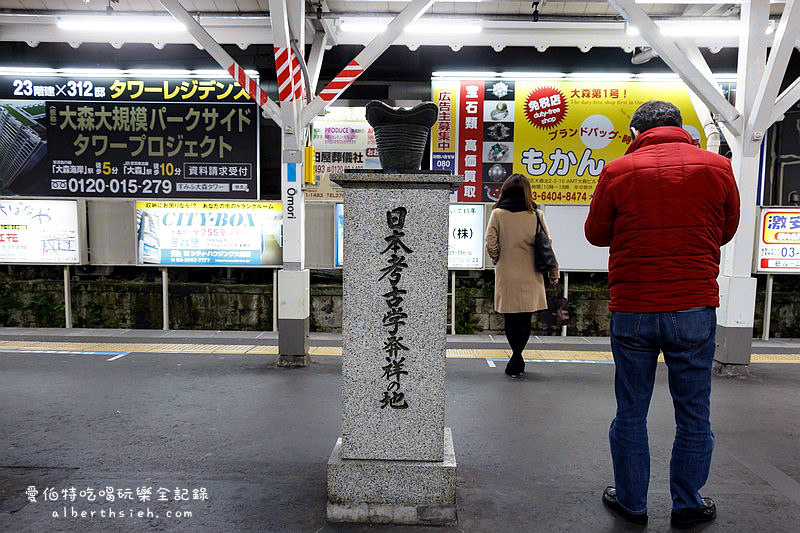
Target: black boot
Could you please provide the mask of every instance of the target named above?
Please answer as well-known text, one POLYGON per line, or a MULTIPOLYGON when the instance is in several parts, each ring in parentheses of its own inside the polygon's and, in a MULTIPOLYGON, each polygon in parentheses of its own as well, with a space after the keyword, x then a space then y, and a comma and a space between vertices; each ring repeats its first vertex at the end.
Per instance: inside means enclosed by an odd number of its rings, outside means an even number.
POLYGON ((512 377, 522 377, 524 371, 525 363, 523 358, 521 354, 514 353, 509 360, 506 366, 505 373, 512 377))

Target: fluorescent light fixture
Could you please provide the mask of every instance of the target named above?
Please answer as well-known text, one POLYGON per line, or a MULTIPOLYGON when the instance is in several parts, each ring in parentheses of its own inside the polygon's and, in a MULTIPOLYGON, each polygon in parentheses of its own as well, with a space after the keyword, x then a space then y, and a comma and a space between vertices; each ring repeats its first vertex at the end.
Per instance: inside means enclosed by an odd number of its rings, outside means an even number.
POLYGON ((500 76, 504 78, 515 79, 558 78, 565 78, 567 74, 560 72, 549 72, 544 71, 540 72, 503 72, 500 76))
MULTIPOLYGON (((483 28, 480 24, 459 19, 424 19, 412 23, 404 28, 404 32, 412 34, 444 34, 448 35, 459 34, 476 34, 481 32, 483 28)), ((390 20, 383 17, 350 17, 341 19, 339 26, 340 31, 350 33, 358 33, 377 34, 386 30, 390 20)))
POLYGON ((59 69, 59 73, 70 76, 83 77, 121 77, 125 71, 118 69, 102 69, 80 68, 65 68, 59 69))
POLYGON ((443 78, 475 79, 489 79, 501 77, 501 73, 490 71, 432 71, 432 77, 443 78))
MULTIPOLYGON (((199 78, 222 79, 230 77, 229 73, 221 69, 200 69, 196 70, 176 69, 169 70, 165 69, 134 69, 124 70, 118 69, 84 68, 14 67, 0 66, 0 75, 35 76, 78 76, 90 78, 95 77, 100 78, 104 77, 169 78, 199 78)), ((249 77, 257 80, 260 76, 256 70, 245 70, 249 77)))
MULTIPOLYGON (((211 69, 192 70, 187 72, 188 76, 196 77, 217 78, 223 78, 231 76, 228 72, 220 69, 213 70, 211 69)), ((256 79, 259 77, 258 71, 254 70, 245 70, 246 74, 251 78, 256 79)))
MULTIPOLYGON (((662 20, 656 22, 662 34, 666 36, 677 37, 694 37, 699 36, 706 37, 725 37, 738 36, 740 32, 740 23, 736 20, 709 20, 705 21, 696 19, 692 20, 679 20, 662 20)), ((640 30, 636 27, 631 25, 626 25, 626 34, 630 36, 637 36, 641 34, 640 30)))
POLYGON ((476 34, 481 33, 483 28, 480 24, 466 22, 461 20, 429 19, 415 22, 405 27, 404 32, 414 34, 446 34, 450 35, 455 34, 476 34))
POLYGON ((635 79, 648 80, 679 80, 680 76, 676 73, 658 72, 653 72, 651 73, 640 73, 635 75, 635 79))
POLYGON ((372 33, 376 34, 385 31, 388 24, 379 20, 359 19, 352 19, 354 20, 349 20, 340 24, 339 29, 344 32, 351 33, 372 33))
POLYGON ((574 78, 600 80, 619 80, 632 79, 635 74, 628 72, 578 72, 567 74, 567 77, 574 78))
POLYGON ((113 32, 136 33, 154 33, 181 32, 187 30, 184 25, 171 17, 161 16, 138 16, 116 15, 99 15, 95 16, 70 16, 60 17, 56 23, 59 28, 66 31, 81 31, 109 33, 113 32))
POLYGON ((495 79, 499 78, 504 79, 541 79, 564 78, 568 75, 561 72, 548 72, 544 71, 540 72, 531 71, 521 72, 506 71, 502 72, 486 71, 433 71, 431 77, 438 78, 467 79, 495 79))

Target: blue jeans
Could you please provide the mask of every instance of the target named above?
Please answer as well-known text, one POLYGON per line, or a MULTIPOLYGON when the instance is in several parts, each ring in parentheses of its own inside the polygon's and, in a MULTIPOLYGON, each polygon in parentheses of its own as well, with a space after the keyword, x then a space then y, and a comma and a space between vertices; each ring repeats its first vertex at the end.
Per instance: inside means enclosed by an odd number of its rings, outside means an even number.
POLYGON ((703 502, 698 491, 703 487, 708 478, 714 441, 709 419, 712 363, 715 349, 716 312, 714 308, 705 307, 675 312, 649 313, 613 312, 611 323, 611 345, 616 366, 615 389, 617 404, 616 418, 611 423, 609 435, 618 502, 631 513, 646 513, 650 471, 650 459, 646 420, 654 384, 658 355, 663 352, 668 371, 668 381, 675 412, 676 430, 670 466, 670 486, 673 510, 703 507, 703 502))

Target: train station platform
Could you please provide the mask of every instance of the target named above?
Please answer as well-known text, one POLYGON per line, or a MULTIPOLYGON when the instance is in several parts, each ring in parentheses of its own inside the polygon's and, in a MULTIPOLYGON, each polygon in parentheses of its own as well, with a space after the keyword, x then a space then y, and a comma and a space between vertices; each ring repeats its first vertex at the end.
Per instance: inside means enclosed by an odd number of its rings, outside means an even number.
MULTIPOLYGON (((341 370, 337 335, 314 335, 311 342, 318 354, 308 368, 278 369, 274 334, 108 330, 30 330, 3 328, 0 337, 0 531, 279 531, 283 532, 422 531, 418 528, 332 526, 325 522, 326 461, 339 433, 341 370), (107 501, 108 487, 133 497, 107 501), (137 489, 152 488, 151 501, 139 501, 137 489), (37 491, 36 502, 29 501, 30 487, 37 491), (94 517, 79 517, 83 511, 96 513, 94 517), (96 501, 86 499, 90 488, 96 501)), ((613 482, 607 439, 608 425, 614 413, 612 364, 574 364, 601 360, 608 351, 608 339, 535 338, 526 357, 531 361, 522 380, 507 379, 502 370, 503 339, 487 337, 449 337, 446 425, 452 428, 459 465, 457 487, 459 527, 439 530, 473 532, 632 531, 600 505, 602 488, 613 482)), ((777 340, 756 344, 756 351, 786 364, 753 363, 748 379, 714 378, 711 420, 717 441, 711 475, 703 494, 716 498, 720 516, 706 531, 800 531, 800 364, 795 364, 800 342, 777 340)), ((649 422, 652 462, 649 531, 669 531, 668 463, 674 425, 664 366, 660 366, 649 422)))
MULTIPOLYGON (((277 355, 277 333, 248 331, 92 329, 36 328, 0 328, 0 353, 11 353, 30 350, 83 353, 90 352, 117 355, 135 353, 187 354, 224 354, 277 355)), ((581 362, 612 363, 609 337, 586 337, 564 336, 548 337, 532 336, 525 353, 526 360, 549 362, 581 362)), ((511 355, 505 338, 501 335, 449 335, 448 340, 448 358, 502 359, 511 355)), ((767 341, 754 338, 752 362, 757 363, 800 363, 800 339, 774 339, 767 341)), ((310 355, 315 356, 341 356, 341 334, 329 333, 311 333, 310 338, 310 355)))

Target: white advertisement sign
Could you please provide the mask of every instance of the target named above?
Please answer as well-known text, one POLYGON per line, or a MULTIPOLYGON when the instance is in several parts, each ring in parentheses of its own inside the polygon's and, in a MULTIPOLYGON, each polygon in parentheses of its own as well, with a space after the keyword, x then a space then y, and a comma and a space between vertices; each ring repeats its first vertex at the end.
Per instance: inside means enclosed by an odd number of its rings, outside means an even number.
POLYGON ((757 272, 792 274, 800 272, 800 208, 784 207, 772 207, 770 208, 762 208, 759 234, 757 272))
POLYGON ((342 203, 337 203, 335 207, 335 267, 342 267, 343 249, 344 215, 342 203))
POLYGON ((211 266, 276 266, 282 264, 282 207, 280 202, 208 202, 140 201, 136 204, 137 230, 137 263, 158 265, 211 266))
POLYGON ((451 204, 449 210, 448 269, 482 269, 484 254, 484 205, 480 204, 475 205, 451 204))
POLYGON ((373 129, 367 122, 365 116, 365 108, 343 108, 331 107, 325 115, 313 121, 311 142, 316 150, 315 167, 318 183, 307 187, 305 193, 306 201, 334 201, 341 202, 343 198, 342 190, 339 186, 330 181, 330 175, 343 172, 350 169, 380 169, 380 163, 373 129))
POLYGON ((77 202, 65 200, 34 200, 0 199, 0 263, 80 264, 80 247, 77 202))
MULTIPOLYGON (((480 204, 472 205, 458 205, 452 204, 449 209, 448 269, 483 269, 484 229, 484 205, 480 204)), ((335 211, 335 267, 341 267, 343 256, 343 204, 337 204, 335 211)))

